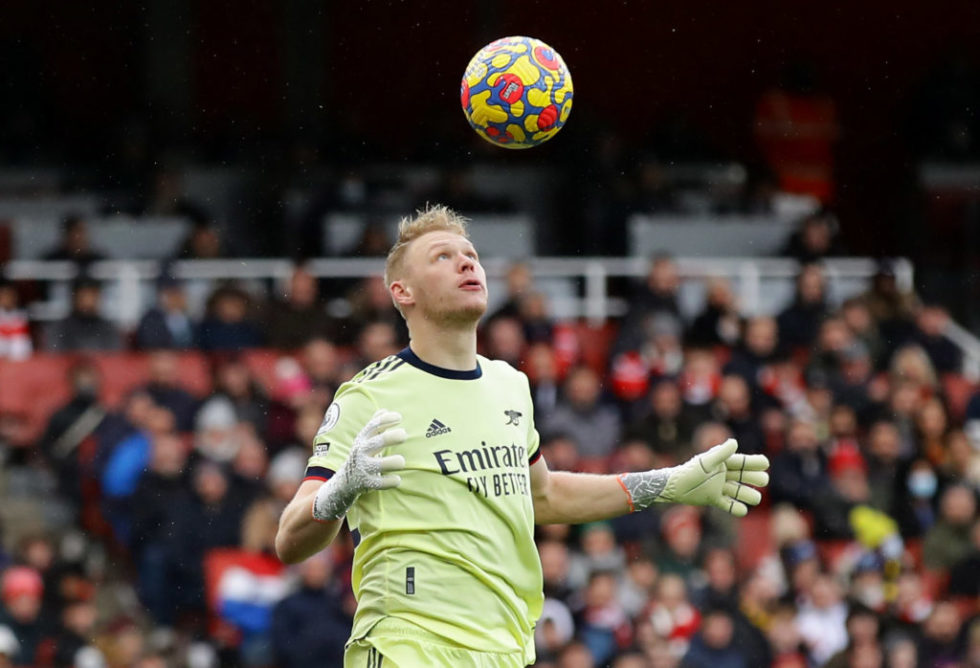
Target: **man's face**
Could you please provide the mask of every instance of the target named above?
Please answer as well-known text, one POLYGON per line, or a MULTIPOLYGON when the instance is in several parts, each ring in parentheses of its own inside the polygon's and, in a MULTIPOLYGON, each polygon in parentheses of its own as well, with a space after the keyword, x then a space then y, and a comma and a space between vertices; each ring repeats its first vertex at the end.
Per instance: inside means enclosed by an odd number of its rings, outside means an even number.
POLYGON ((467 324, 477 322, 486 310, 487 304, 486 276, 473 245, 465 238, 449 231, 436 231, 425 234, 414 241, 405 252, 403 275, 392 283, 391 290, 396 300, 404 308, 409 307, 423 318, 448 323, 467 324))

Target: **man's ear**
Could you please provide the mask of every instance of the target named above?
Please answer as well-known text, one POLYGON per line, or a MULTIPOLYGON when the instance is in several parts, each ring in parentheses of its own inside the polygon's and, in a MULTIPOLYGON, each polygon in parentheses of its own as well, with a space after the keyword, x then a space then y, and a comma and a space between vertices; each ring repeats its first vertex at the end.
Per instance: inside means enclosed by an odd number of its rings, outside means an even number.
POLYGON ((402 308, 414 304, 414 299, 411 288, 402 281, 398 280, 391 283, 389 290, 395 303, 402 308))

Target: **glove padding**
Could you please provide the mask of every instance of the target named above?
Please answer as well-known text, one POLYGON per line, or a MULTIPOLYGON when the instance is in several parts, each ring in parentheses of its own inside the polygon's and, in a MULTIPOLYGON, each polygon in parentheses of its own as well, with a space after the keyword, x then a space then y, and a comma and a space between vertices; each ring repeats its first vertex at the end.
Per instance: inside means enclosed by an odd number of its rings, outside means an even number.
POLYGON ((391 428, 400 423, 402 418, 400 414, 382 409, 377 411, 355 438, 347 459, 334 476, 320 487, 313 502, 312 511, 313 517, 320 521, 336 520, 344 516, 358 496, 367 491, 393 488, 400 484, 401 478, 397 475, 382 475, 405 468, 405 460, 402 455, 376 456, 384 448, 404 442, 406 435, 405 429, 391 428))
POLYGON ((620 479, 634 509, 643 509, 655 502, 663 502, 716 507, 738 517, 743 517, 747 514, 749 505, 757 505, 763 497, 759 491, 750 486, 763 487, 768 484, 769 476, 766 470, 770 464, 764 455, 735 454, 738 446, 736 439, 728 439, 725 443, 718 445, 678 466, 641 473, 623 474, 620 479))

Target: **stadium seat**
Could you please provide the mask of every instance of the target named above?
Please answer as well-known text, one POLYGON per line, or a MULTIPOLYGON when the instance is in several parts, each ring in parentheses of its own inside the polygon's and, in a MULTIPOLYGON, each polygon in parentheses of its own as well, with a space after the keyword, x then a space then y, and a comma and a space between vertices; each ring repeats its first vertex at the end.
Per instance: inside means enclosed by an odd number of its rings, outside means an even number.
POLYGON ((252 374, 254 378, 264 389, 268 396, 273 396, 275 392, 277 383, 275 366, 278 360, 288 354, 281 351, 270 349, 254 349, 243 352, 242 359, 252 374))
POLYGON ((29 424, 28 430, 33 436, 40 437, 49 416, 70 398, 70 388, 65 375, 75 359, 69 356, 47 355, 38 355, 24 361, 0 361, 0 411, 20 414, 25 416, 29 424))

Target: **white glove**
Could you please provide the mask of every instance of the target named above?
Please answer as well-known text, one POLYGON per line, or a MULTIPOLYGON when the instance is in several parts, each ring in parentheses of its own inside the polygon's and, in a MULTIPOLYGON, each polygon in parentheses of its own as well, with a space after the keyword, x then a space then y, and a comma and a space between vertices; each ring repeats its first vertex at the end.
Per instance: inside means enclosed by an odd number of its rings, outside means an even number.
POLYGON ((619 479, 630 498, 631 510, 642 510, 657 502, 679 503, 717 507, 737 517, 746 516, 749 505, 757 505, 762 499, 761 493, 749 485, 763 487, 768 484, 769 476, 766 470, 770 464, 764 455, 750 455, 736 454, 738 445, 736 439, 728 439, 725 443, 718 445, 678 466, 644 472, 622 474, 619 479))
POLYGON ((402 420, 401 414, 379 409, 364 428, 356 436, 347 459, 334 476, 320 487, 315 497, 312 508, 313 517, 319 521, 337 520, 343 517, 359 495, 367 491, 393 488, 400 484, 401 478, 397 475, 381 475, 405 468, 405 460, 402 455, 376 456, 385 447, 402 443, 406 437, 405 429, 391 429, 402 420))

